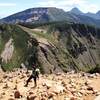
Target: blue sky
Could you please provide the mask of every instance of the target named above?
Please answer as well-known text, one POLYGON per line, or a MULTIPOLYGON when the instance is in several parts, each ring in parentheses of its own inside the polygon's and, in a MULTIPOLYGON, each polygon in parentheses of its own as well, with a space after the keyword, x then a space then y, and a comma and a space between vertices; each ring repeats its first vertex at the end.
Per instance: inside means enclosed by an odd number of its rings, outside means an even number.
POLYGON ((96 13, 99 9, 100 11, 100 0, 0 0, 0 18, 2 18, 15 13, 21 11, 22 11, 29 8, 38 7, 55 7, 65 9, 63 10, 68 11, 74 7, 77 7, 82 11, 86 13, 87 12, 91 12, 96 13))

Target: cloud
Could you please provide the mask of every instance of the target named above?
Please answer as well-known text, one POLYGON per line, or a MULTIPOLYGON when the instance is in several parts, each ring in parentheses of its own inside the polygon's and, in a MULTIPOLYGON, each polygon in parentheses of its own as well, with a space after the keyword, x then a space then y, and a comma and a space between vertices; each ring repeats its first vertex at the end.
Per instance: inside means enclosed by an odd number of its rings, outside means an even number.
POLYGON ((61 8, 67 11, 73 8, 74 7, 76 7, 81 8, 79 9, 85 12, 91 11, 92 12, 97 12, 95 11, 99 10, 99 6, 97 4, 93 4, 87 0, 50 0, 46 1, 48 0, 44 0, 40 2, 39 1, 37 5, 41 6, 42 7, 54 7, 61 8))
POLYGON ((87 1, 85 0, 51 0, 47 1, 45 0, 43 1, 38 3, 38 5, 43 6, 49 6, 62 7, 71 7, 72 6, 85 4, 87 1))
POLYGON ((0 3, 0 7, 9 7, 16 6, 16 3, 0 3))
POLYGON ((96 13, 99 9, 100 11, 100 9, 99 5, 93 4, 89 4, 89 2, 87 5, 83 5, 80 7, 84 12, 93 12, 96 13), (88 10, 89 11, 87 11, 87 10, 88 10))

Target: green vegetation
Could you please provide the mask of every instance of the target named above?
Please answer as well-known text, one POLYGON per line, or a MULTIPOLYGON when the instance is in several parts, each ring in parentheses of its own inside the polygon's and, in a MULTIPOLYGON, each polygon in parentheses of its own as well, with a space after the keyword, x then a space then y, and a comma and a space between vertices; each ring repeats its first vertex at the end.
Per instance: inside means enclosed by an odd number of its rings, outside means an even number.
POLYGON ((89 69, 89 73, 100 73, 100 65, 98 64, 97 63, 96 67, 95 67, 90 70, 89 69))
POLYGON ((14 25, 6 24, 0 25, 0 32, 1 30, 0 37, 0 55, 4 49, 5 44, 9 41, 10 37, 11 38, 13 39, 14 51, 13 55, 11 60, 7 62, 8 63, 3 62, 3 68, 6 70, 11 70, 16 67, 20 67, 21 63, 29 62, 28 63, 28 67, 32 67, 31 66, 33 62, 37 64, 41 70, 42 73, 45 73, 45 70, 55 69, 59 67, 61 69, 66 72, 72 70, 81 71, 85 71, 87 72, 91 70, 93 72, 97 72, 97 70, 99 70, 97 66, 95 68, 95 64, 97 63, 96 59, 97 59, 99 55, 94 53, 94 52, 98 51, 99 53, 99 48, 96 47, 96 43, 98 43, 96 41, 100 39, 99 38, 98 34, 100 31, 99 29, 95 28, 92 26, 87 26, 89 25, 71 23, 63 22, 55 22, 51 23, 52 22, 48 23, 36 24, 24 23, 20 23, 20 25, 14 25), (38 45, 38 39, 41 39, 39 38, 44 39, 43 41, 44 45, 38 45), (41 29, 45 30, 43 31, 37 31, 33 30, 34 28, 41 29), (44 44, 45 40, 48 41, 48 44, 44 44), (94 41, 95 40, 95 44, 93 44, 89 41, 94 41), (94 58, 94 54, 96 58, 95 60, 94 58), (21 25, 25 26, 25 27, 20 26, 21 25), (26 26, 28 28, 25 29, 26 26), (93 54, 92 52, 93 50, 93 54), (40 60, 39 58, 40 56, 40 60), (51 66, 52 64, 52 68, 51 66))
POLYGON ((5 25, 1 25, 0 28, 2 31, 0 37, 0 52, 4 49, 5 43, 8 42, 9 39, 12 38, 13 38, 13 43, 15 51, 14 52, 11 60, 7 63, 4 63, 3 61, 3 66, 5 70, 11 70, 11 69, 16 67, 20 67, 20 64, 25 61, 26 57, 27 59, 28 47, 27 48, 28 44, 29 35, 20 28, 18 26, 14 25, 3 24, 5 25))

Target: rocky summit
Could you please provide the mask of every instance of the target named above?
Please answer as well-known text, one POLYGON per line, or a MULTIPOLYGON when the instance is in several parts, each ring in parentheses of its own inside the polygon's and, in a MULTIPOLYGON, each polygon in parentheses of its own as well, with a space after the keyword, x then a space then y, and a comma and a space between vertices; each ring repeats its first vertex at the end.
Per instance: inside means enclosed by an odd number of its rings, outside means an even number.
POLYGON ((23 69, 16 69, 10 72, 2 72, 1 70, 0 79, 0 100, 100 100, 100 84, 99 86, 100 80, 100 74, 96 73, 92 74, 82 72, 78 73, 76 73, 73 71, 66 73, 46 74, 46 75, 39 74, 39 78, 37 81, 37 87, 34 87, 34 83, 33 80, 31 80, 28 86, 29 87, 26 87, 24 86, 26 82, 26 81, 31 74, 31 70, 23 69))

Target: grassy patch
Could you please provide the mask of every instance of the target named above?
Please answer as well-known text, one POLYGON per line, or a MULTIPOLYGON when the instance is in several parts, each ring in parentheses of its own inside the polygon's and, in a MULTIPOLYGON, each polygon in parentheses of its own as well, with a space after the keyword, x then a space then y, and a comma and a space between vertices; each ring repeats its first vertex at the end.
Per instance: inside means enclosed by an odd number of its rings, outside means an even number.
POLYGON ((28 52, 28 43, 29 35, 25 32, 19 27, 15 25, 4 25, 1 27, 5 30, 3 31, 2 32, 0 36, 0 55, 3 50, 6 43, 11 37, 13 39, 14 51, 12 58, 9 62, 8 60, 8 63, 3 62, 3 66, 5 70, 10 70, 16 67, 20 67, 21 63, 25 61, 26 60, 29 53, 28 52))

